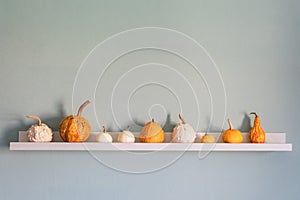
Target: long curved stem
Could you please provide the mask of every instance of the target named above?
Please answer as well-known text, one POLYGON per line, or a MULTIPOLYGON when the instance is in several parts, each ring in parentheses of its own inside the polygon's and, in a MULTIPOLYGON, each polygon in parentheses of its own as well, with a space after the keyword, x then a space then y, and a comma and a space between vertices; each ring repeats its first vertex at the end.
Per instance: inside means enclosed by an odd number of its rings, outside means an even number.
POLYGON ((25 116, 28 118, 36 119, 38 122, 38 126, 41 126, 42 124, 41 119, 37 116, 25 116))
POLYGON ((78 111, 77 116, 81 117, 82 115, 83 110, 90 102, 90 100, 85 101, 79 108, 78 111))

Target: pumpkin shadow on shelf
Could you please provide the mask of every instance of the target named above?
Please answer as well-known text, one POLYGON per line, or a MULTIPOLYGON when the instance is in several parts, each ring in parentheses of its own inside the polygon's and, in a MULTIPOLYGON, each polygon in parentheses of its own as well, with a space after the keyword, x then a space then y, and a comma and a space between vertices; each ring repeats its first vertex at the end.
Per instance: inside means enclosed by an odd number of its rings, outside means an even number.
POLYGON ((42 114, 41 116, 40 116, 43 123, 47 124, 47 126, 51 128, 54 131, 58 131, 59 125, 60 123, 67 115, 64 109, 63 104, 59 102, 57 105, 58 109, 58 114, 54 115, 51 116, 42 114))
POLYGON ((130 127, 130 131, 135 132, 140 132, 141 131, 143 127, 146 123, 143 122, 138 120, 139 119, 134 118, 133 120, 135 123, 136 124, 131 124, 130 127))
MULTIPOLYGON (((18 140, 18 132, 20 131, 24 131, 28 130, 31 126, 32 125, 37 124, 37 122, 31 119, 26 119, 25 116, 18 115, 14 115, 10 117, 6 120, 12 121, 16 121, 17 122, 12 125, 8 126, 4 129, 4 136, 0 142, 0 147, 10 148, 9 147, 9 143, 12 142, 17 142, 18 140)), ((59 111, 57 115, 51 116, 50 116, 46 114, 40 114, 39 117, 41 118, 42 122, 43 123, 47 124, 53 131, 57 131, 61 120, 66 116, 63 108, 63 104, 61 103, 56 104, 58 105, 59 111)), ((35 115, 34 112, 33 115, 35 115)))
POLYGON ((172 123, 170 114, 167 114, 166 122, 165 123, 163 127, 162 127, 165 132, 173 132, 173 130, 176 125, 176 123, 172 123))
POLYGON ((243 132, 249 132, 251 129, 251 120, 248 114, 246 113, 244 113, 244 117, 241 125, 239 128, 240 131, 243 132))
MULTIPOLYGON (((132 120, 136 123, 131 125, 130 126, 130 130, 133 132, 140 132, 147 122, 143 122, 138 120, 139 119, 134 119, 132 120)), ((176 123, 172 123, 171 119, 170 114, 168 114, 166 120, 166 121, 163 127, 162 127, 165 132, 172 132, 174 128, 176 125, 176 123)))

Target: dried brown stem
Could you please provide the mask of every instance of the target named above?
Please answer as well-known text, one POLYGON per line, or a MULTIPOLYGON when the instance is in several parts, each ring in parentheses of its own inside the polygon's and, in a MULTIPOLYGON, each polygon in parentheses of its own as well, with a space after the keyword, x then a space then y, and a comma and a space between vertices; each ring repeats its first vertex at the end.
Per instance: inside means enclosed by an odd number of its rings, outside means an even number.
POLYGON ((38 122, 38 126, 41 126, 42 124, 41 119, 37 116, 25 116, 28 118, 36 119, 38 122))
POLYGON ((255 115, 256 118, 258 116, 256 112, 251 112, 250 115, 252 114, 255 115))
POLYGON ((181 123, 186 124, 186 122, 182 116, 183 115, 179 114, 179 119, 183 122, 181 123))
POLYGON ((85 101, 79 108, 78 111, 77 116, 81 117, 82 115, 83 110, 90 102, 90 100, 85 101))
POLYGON ((234 129, 232 124, 230 120, 231 119, 228 119, 228 123, 230 128, 229 127, 230 130, 234 129))

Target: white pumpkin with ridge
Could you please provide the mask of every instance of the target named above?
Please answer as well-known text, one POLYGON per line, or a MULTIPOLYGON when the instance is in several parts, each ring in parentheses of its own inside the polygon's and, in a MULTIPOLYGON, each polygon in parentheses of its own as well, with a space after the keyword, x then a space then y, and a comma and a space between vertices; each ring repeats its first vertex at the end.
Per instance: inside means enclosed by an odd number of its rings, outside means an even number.
POLYGON ((120 143, 134 143, 135 141, 135 137, 133 133, 129 131, 129 127, 130 128, 128 125, 127 129, 123 130, 118 136, 117 142, 118 141, 120 143))
POLYGON ((196 134, 193 128, 190 124, 186 123, 186 122, 183 118, 181 114, 179 114, 179 118, 181 121, 181 122, 177 124, 173 130, 172 135, 172 142, 179 143, 192 143, 195 141, 196 135, 196 134))

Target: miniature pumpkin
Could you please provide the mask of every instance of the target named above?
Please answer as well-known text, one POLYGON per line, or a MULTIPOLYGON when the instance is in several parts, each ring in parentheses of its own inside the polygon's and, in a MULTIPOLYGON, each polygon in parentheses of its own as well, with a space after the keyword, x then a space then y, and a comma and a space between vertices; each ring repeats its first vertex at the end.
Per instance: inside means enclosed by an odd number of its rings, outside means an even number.
POLYGON ((134 143, 135 141, 135 137, 133 133, 129 131, 129 127, 130 128, 128 125, 127 129, 126 129, 119 134, 118 137, 118 142, 123 143, 134 143))
POLYGON ((213 135, 209 134, 206 133, 206 134, 201 137, 200 142, 203 143, 215 143, 215 139, 213 135))
POLYGON ((238 130, 233 128, 232 123, 231 123, 230 119, 228 119, 229 129, 223 132, 222 137, 223 141, 226 143, 242 143, 243 139, 243 137, 242 133, 238 130))
POLYGON ((108 133, 106 132, 106 128, 107 127, 103 126, 103 130, 104 128, 103 132, 97 135, 96 140, 97 142, 106 143, 111 143, 113 141, 112 136, 108 133))
POLYGON ((66 142, 82 142, 87 140, 90 134, 91 128, 91 127, 87 119, 83 118, 82 115, 83 109, 91 102, 87 99, 80 107, 77 115, 72 115, 65 117, 62 121, 59 126, 59 132, 62 139, 66 142))
POLYGON ((32 118, 37 120, 38 122, 38 124, 36 125, 32 125, 26 132, 27 137, 29 142, 51 142, 53 138, 53 134, 52 129, 47 126, 46 124, 42 123, 40 118, 36 116, 25 116, 28 118, 32 118))
POLYGON ((181 143, 192 143, 195 141, 196 135, 196 134, 192 126, 187 123, 186 122, 183 118, 181 114, 179 114, 179 119, 182 121, 178 124, 177 124, 173 130, 172 135, 172 142, 181 143))
POLYGON ((140 142, 145 143, 162 143, 164 140, 164 132, 160 125, 158 123, 154 122, 154 119, 151 119, 153 120, 149 122, 145 125, 140 133, 140 142))
POLYGON ((254 123, 252 128, 249 133, 249 138, 251 143, 264 143, 266 139, 266 134, 262 127, 261 126, 260 121, 260 117, 256 114, 258 113, 252 112, 249 114, 254 114, 255 116, 254 123))

